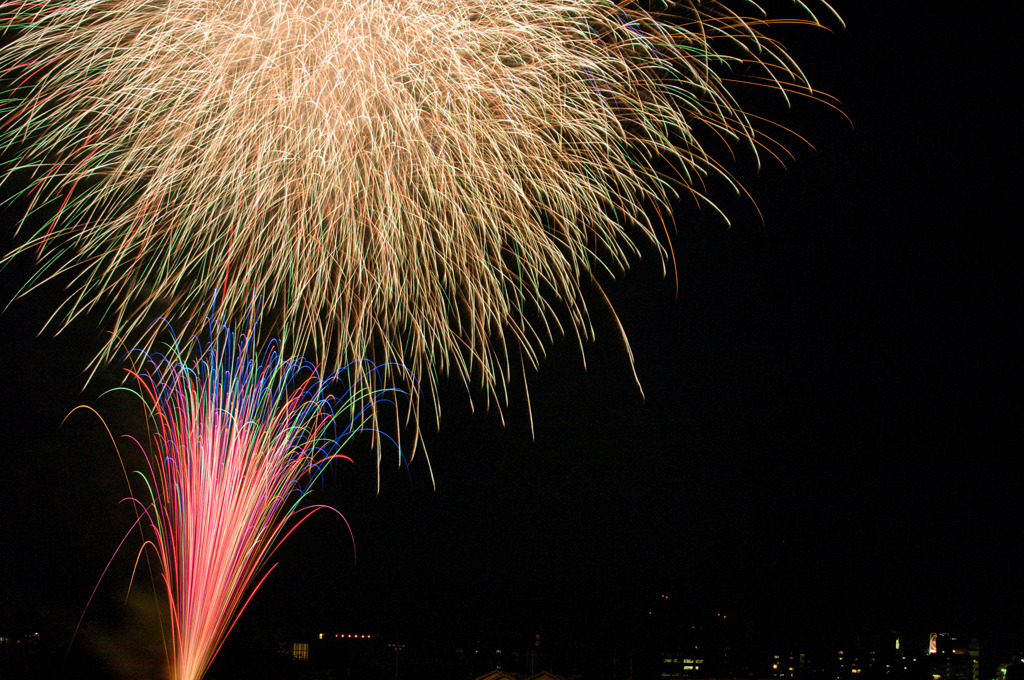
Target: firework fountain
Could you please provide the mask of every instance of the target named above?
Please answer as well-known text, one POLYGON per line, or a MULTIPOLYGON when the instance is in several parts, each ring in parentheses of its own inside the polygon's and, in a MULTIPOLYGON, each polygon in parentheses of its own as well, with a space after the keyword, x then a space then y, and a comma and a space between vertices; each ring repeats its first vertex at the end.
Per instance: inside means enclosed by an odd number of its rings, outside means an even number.
POLYGON ((153 430, 143 477, 148 496, 134 499, 163 569, 162 581, 170 607, 171 661, 174 680, 197 680, 203 675, 238 616, 270 571, 264 567, 280 542, 306 518, 324 506, 303 504, 325 467, 341 457, 344 443, 365 429, 373 405, 384 395, 367 381, 343 384, 338 374, 322 378, 306 360, 282 358, 275 343, 258 352, 254 325, 238 336, 211 321, 208 339, 175 340, 164 353, 142 354, 129 373, 151 411, 153 430), (336 423, 354 413, 355 417, 340 429, 336 423), (332 397, 331 389, 344 390, 332 397))

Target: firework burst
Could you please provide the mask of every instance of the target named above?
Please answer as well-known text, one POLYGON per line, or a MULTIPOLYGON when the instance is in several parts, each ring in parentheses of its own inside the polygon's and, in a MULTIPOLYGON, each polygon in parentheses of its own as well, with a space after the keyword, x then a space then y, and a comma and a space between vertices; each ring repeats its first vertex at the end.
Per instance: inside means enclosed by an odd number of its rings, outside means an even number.
MULTIPOLYGON (((35 251, 44 263, 35 282, 65 272, 72 291, 55 324, 101 304, 115 338, 141 336, 155 314, 195 318, 209 314, 210 291, 219 290, 222 317, 242 318, 255 290, 275 316, 288 351, 303 352, 322 365, 336 365, 356 356, 403 365, 430 384, 444 374, 498 396, 521 362, 534 366, 552 337, 567 334, 583 342, 592 336, 584 294, 595 271, 620 272, 645 248, 667 260, 661 220, 681 188, 709 206, 702 189, 707 175, 730 176, 705 150, 701 137, 758 150, 773 143, 756 130, 734 92, 734 82, 758 83, 782 93, 810 91, 787 51, 765 35, 772 22, 755 2, 741 3, 754 17, 742 16, 717 1, 679 0, 658 13, 627 0, 14 0, 1 17, 10 38, 0 62, 14 95, 0 104, 0 144, 16 154, 6 170, 29 170, 36 179, 25 192, 33 211, 51 205, 42 223, 18 250, 35 251), (659 172, 661 158, 670 160, 681 180, 673 185, 659 172)), ((807 24, 819 22, 808 7, 797 1, 807 24)))
POLYGON ((352 385, 342 397, 331 397, 327 391, 338 384, 333 377, 322 379, 305 360, 284 360, 273 343, 263 353, 257 352, 254 329, 241 338, 211 323, 211 338, 203 350, 198 339, 173 343, 166 354, 149 354, 138 370, 129 370, 151 411, 154 441, 147 454, 148 469, 143 474, 149 497, 137 499, 141 518, 152 530, 152 542, 163 571, 163 583, 170 606, 171 660, 173 680, 201 679, 231 627, 267 574, 266 563, 280 542, 319 506, 302 505, 312 485, 330 462, 343 457, 339 448, 362 428, 375 400, 382 396, 365 381, 352 385), (342 432, 334 431, 336 405, 358 415, 342 432))

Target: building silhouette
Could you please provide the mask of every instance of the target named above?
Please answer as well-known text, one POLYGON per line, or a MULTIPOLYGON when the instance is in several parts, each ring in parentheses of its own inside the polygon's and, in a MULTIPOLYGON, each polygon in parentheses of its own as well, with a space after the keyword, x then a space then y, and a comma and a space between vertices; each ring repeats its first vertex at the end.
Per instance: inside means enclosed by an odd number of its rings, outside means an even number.
POLYGON ((926 659, 928 667, 934 680, 979 680, 979 647, 977 639, 961 640, 946 633, 931 633, 929 639, 929 649, 926 659))

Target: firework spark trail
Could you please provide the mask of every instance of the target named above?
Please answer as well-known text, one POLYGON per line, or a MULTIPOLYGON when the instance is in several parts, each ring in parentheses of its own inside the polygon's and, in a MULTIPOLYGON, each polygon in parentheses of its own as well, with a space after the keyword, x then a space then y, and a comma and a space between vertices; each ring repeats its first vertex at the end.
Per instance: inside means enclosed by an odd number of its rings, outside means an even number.
MULTIPOLYGON (((733 79, 787 92, 811 93, 798 67, 765 32, 776 19, 740 16, 718 1, 680 0, 659 15, 627 0, 34 0, 15 0, 0 18, 14 37, 0 58, 0 67, 17 88, 0 106, 0 146, 18 150, 7 170, 30 170, 37 178, 27 191, 33 209, 60 207, 17 251, 35 251, 44 263, 35 282, 69 271, 72 292, 54 324, 102 304, 115 339, 141 334, 155 315, 195 318, 210 314, 209 292, 220 289, 223 319, 242 318, 255 290, 276 311, 285 345, 325 366, 364 356, 404 366, 429 384, 446 374, 499 398, 519 362, 534 366, 552 338, 566 333, 582 343, 593 335, 583 294, 596 271, 620 272, 646 248, 667 260, 658 224, 647 215, 666 213, 675 197, 673 186, 657 169, 663 158, 673 161, 683 189, 708 206, 702 190, 707 176, 731 177, 703 147, 699 137, 771 152, 773 141, 756 130, 734 93, 733 79)), ((809 7, 798 1, 803 23, 819 23, 809 7)), ((98 361, 115 351, 113 338, 98 361)))
POLYGON ((262 353, 257 352, 254 328, 241 338, 211 323, 211 339, 203 351, 197 339, 172 343, 167 354, 147 354, 140 370, 129 370, 152 412, 154 445, 147 454, 148 470, 143 475, 150 498, 136 500, 151 529, 170 605, 173 680, 198 680, 205 672, 237 617, 267 574, 267 561, 279 544, 303 520, 322 506, 302 506, 312 484, 331 461, 343 457, 339 448, 366 424, 373 401, 383 396, 366 381, 353 384, 340 399, 328 395, 337 376, 322 379, 305 360, 283 359, 273 343, 262 353), (335 407, 361 414, 341 432, 334 432, 335 407), (197 350, 203 352, 198 360, 187 358, 197 350))

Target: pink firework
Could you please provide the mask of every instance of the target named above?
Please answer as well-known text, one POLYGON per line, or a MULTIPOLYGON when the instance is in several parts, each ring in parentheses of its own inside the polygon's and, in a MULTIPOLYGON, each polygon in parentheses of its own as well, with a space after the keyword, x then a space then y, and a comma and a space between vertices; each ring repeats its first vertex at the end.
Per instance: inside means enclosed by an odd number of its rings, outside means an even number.
POLYGON ((274 343, 261 352, 257 349, 254 330, 239 337, 211 322, 209 342, 205 345, 196 338, 171 343, 166 354, 147 353, 140 370, 130 370, 152 412, 154 444, 147 452, 149 500, 136 499, 152 529, 170 608, 172 646, 171 675, 176 680, 195 680, 203 676, 232 626, 268 573, 267 562, 279 544, 297 525, 323 506, 303 504, 312 484, 331 461, 347 457, 339 453, 342 444, 362 429, 380 394, 358 382, 338 398, 330 394, 338 376, 323 377, 304 359, 283 359, 274 343), (355 414, 346 427, 336 423, 336 409, 348 416, 355 414))

